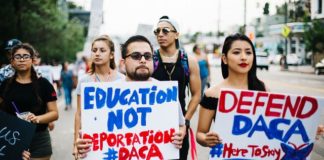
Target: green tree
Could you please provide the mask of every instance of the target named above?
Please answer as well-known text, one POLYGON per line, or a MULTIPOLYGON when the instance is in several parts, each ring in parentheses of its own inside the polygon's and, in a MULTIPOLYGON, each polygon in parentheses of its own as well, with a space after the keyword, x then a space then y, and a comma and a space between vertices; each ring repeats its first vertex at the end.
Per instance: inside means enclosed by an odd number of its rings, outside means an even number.
POLYGON ((0 23, 0 39, 2 43, 12 38, 17 38, 24 42, 27 42, 33 45, 39 52, 44 62, 49 62, 53 60, 60 61, 69 60, 73 60, 77 51, 81 50, 85 39, 83 32, 83 28, 77 20, 69 21, 66 15, 68 13, 63 13, 58 9, 57 0, 38 1, 32 0, 14 0, 12 1, 0 2, 2 9, 0 10, 0 14, 5 23, 0 23))
POLYGON ((324 29, 323 31, 324 22, 319 20, 315 20, 310 24, 312 25, 305 24, 305 32, 304 37, 306 46, 306 50, 309 51, 318 52, 324 54, 324 29))
POLYGON ((263 14, 265 15, 269 15, 269 4, 270 3, 266 2, 264 7, 263 10, 263 14))

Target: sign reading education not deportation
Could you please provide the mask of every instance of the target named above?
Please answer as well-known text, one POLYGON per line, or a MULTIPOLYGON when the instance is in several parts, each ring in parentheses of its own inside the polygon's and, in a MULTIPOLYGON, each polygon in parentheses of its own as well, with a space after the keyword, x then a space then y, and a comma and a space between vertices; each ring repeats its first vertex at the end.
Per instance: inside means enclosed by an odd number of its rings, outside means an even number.
POLYGON ((313 148, 316 134, 317 126, 319 125, 320 115, 323 111, 324 107, 324 98, 305 96, 252 91, 223 89, 220 94, 215 120, 214 131, 220 135, 223 143, 212 147, 210 151, 210 159, 258 159, 275 160, 306 159, 309 155, 313 148))
POLYGON ((152 82, 118 82, 98 83, 94 82, 90 83, 85 83, 81 85, 81 108, 82 134, 83 138, 87 138, 92 140, 92 145, 91 150, 87 155, 86 159, 108 159, 112 160, 116 159, 175 159, 179 158, 179 151, 172 143, 171 136, 179 130, 178 103, 178 89, 177 82, 164 82, 154 81, 152 82))

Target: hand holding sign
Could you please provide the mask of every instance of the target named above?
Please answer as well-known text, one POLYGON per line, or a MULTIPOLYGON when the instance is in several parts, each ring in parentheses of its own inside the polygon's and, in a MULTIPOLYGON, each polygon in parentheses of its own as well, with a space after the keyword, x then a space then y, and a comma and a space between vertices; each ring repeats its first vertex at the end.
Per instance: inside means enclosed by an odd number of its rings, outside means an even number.
POLYGON ((211 132, 206 133, 205 141, 206 145, 206 146, 211 147, 212 147, 220 143, 222 143, 222 140, 216 132, 211 131, 211 132))
POLYGON ((324 140, 324 125, 319 125, 317 130, 316 139, 317 141, 321 136, 324 140))
POLYGON ((22 159, 25 160, 30 160, 30 152, 28 151, 23 151, 22 155, 22 159))
POLYGON ((79 158, 84 158, 88 155, 87 154, 91 149, 92 143, 91 145, 92 141, 93 140, 87 139, 78 138, 76 142, 76 146, 78 151, 77 156, 79 158))

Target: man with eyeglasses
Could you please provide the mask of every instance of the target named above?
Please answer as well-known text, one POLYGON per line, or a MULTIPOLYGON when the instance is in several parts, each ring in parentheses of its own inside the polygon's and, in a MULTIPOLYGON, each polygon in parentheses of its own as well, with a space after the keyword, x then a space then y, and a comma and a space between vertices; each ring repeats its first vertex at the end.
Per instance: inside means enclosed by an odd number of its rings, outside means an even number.
MULTIPOLYGON (((160 47, 154 53, 154 70, 153 77, 158 80, 167 81, 171 80, 174 81, 178 81, 179 90, 178 91, 179 95, 179 99, 186 121, 187 132, 190 127, 190 121, 200 101, 201 80, 200 79, 198 62, 194 57, 186 54, 184 50, 180 48, 179 37, 179 29, 178 25, 175 20, 172 19, 167 16, 162 16, 159 20, 157 27, 154 31, 154 35, 155 34, 160 47), (191 93, 191 98, 188 105, 187 110, 185 101, 186 97, 186 90, 187 86, 191 93)), ((187 158, 189 147, 189 137, 187 133, 186 135, 182 147, 180 151, 180 160, 186 160, 187 158)))
MULTIPOLYGON (((151 77, 153 70, 153 48, 151 44, 147 38, 140 35, 136 35, 131 37, 121 46, 121 50, 122 58, 120 62, 125 66, 126 74, 125 81, 157 81, 151 77)), ((174 133, 172 140, 176 148, 181 149, 183 140, 185 133, 185 120, 181 109, 179 104, 179 132, 174 133)), ((83 139, 79 138, 76 142, 76 144, 78 151, 78 158, 82 158, 86 157, 87 152, 90 152, 89 147, 91 147, 91 140, 87 139, 83 139)))

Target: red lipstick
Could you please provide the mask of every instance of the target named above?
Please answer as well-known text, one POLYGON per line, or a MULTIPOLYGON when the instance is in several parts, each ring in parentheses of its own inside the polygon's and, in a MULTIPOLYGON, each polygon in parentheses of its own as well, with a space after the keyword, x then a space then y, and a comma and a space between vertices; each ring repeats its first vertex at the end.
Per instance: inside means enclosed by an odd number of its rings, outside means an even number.
POLYGON ((248 64, 246 63, 240 63, 239 66, 244 68, 248 66, 248 64))

